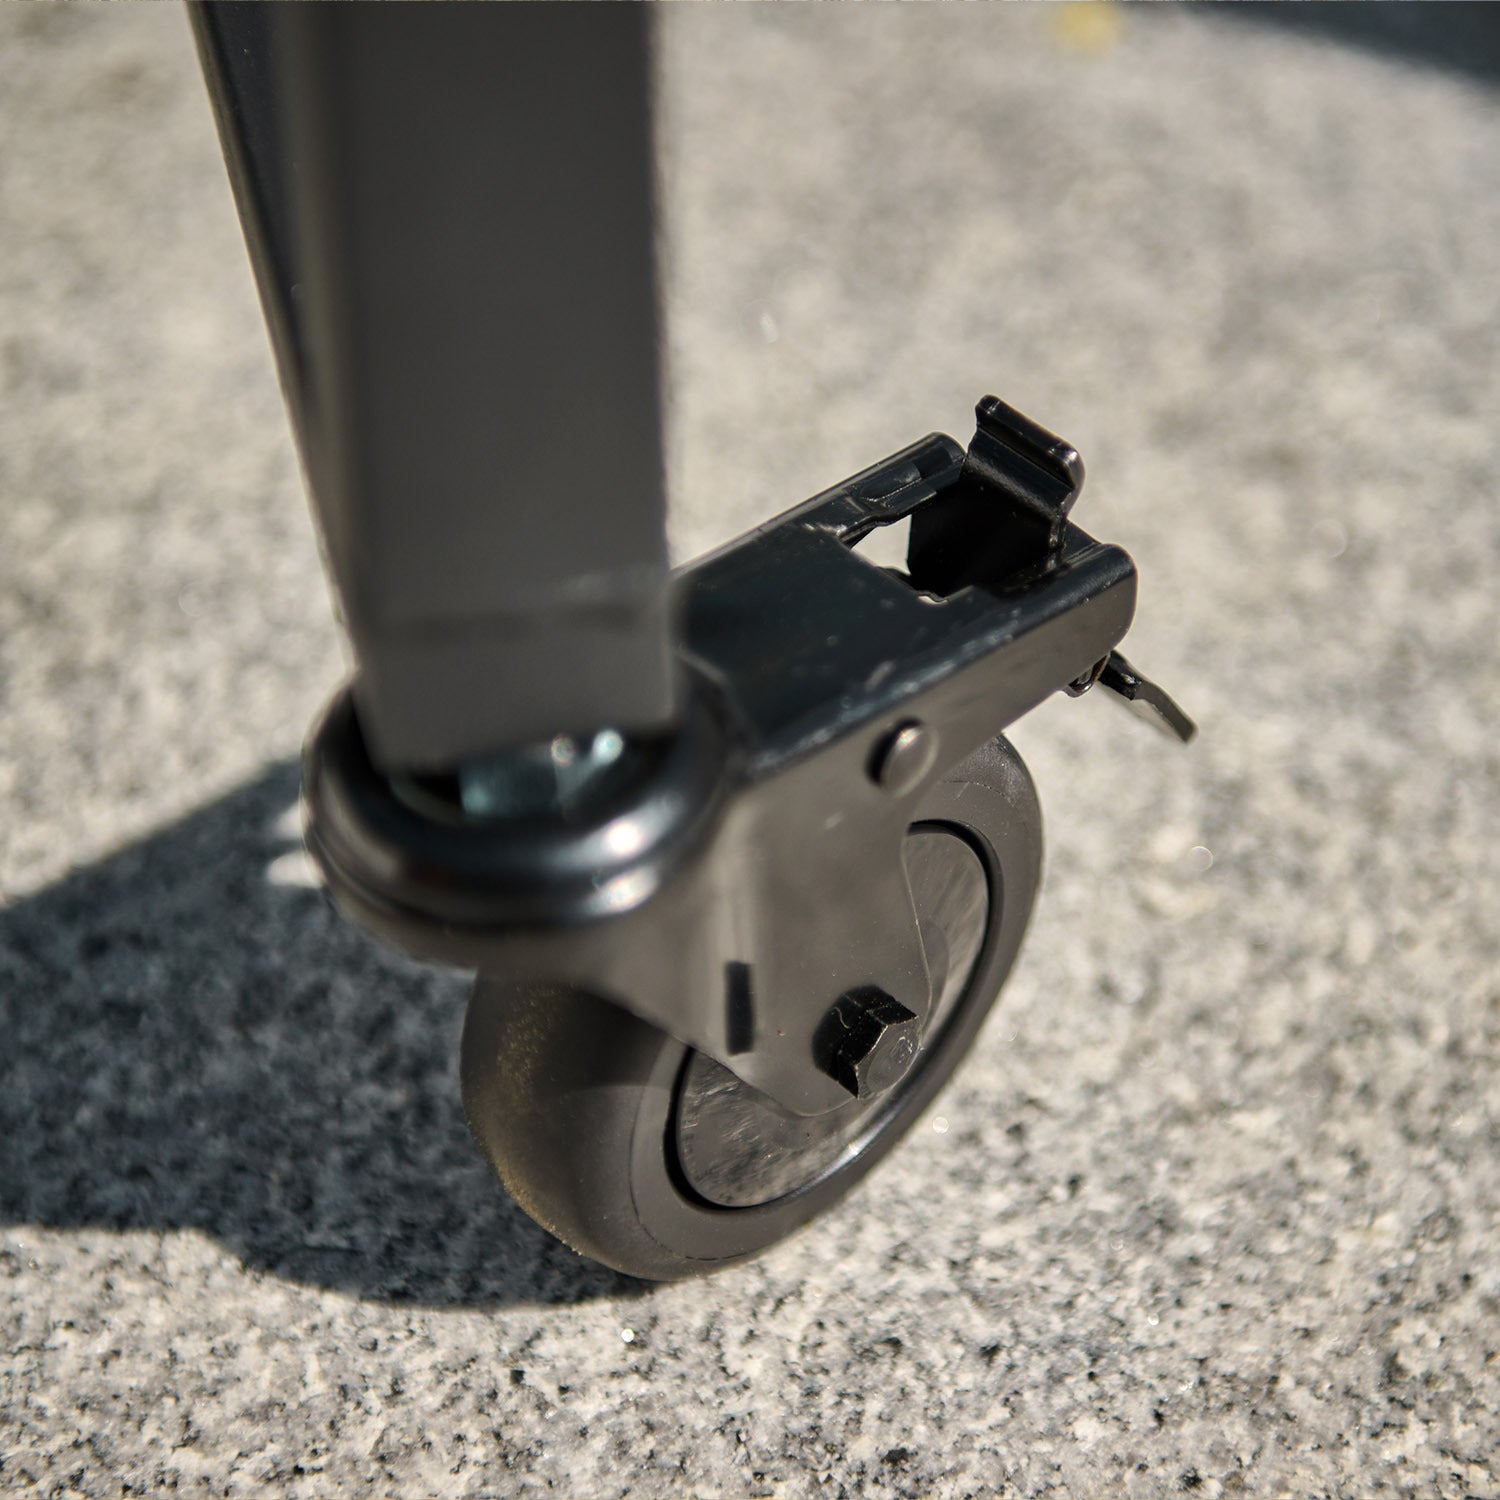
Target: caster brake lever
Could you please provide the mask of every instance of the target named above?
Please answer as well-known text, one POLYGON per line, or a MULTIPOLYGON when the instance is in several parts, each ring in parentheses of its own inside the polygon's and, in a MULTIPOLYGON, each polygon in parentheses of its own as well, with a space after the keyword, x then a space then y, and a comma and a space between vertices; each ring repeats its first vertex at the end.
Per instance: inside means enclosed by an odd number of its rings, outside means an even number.
POLYGON ((1097 682, 1120 699, 1137 717, 1168 737, 1187 744, 1196 736, 1196 726, 1171 696, 1156 684, 1142 675, 1117 651, 1112 651, 1102 665, 1097 682))

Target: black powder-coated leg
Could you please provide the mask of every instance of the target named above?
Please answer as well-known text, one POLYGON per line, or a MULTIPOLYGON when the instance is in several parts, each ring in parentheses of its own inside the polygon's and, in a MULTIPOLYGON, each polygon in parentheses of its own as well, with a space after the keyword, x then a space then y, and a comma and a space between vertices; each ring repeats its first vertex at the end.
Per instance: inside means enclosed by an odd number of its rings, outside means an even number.
POLYGON ((336 590, 359 664, 356 700, 368 745, 383 768, 441 768, 548 735, 612 726, 629 734, 667 728, 677 711, 667 584, 653 200, 649 7, 547 5, 273 5, 222 3, 190 7, 336 590))

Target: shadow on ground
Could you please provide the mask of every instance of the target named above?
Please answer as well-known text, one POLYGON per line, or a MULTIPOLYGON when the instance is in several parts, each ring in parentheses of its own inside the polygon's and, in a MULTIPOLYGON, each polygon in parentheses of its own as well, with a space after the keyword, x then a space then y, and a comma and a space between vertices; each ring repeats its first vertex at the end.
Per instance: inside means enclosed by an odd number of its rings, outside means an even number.
POLYGON ((297 846, 285 825, 297 793, 296 768, 287 763, 173 827, 0 912, 0 1133, 6 1162, 0 1177, 0 1222, 70 1228, 206 1230, 249 1265, 294 1280, 390 1300, 436 1305, 572 1301, 638 1287, 573 1255, 532 1224, 493 1178, 469 1141, 458 1099, 456 1052, 468 983, 382 953, 336 916, 320 892, 270 879, 272 863, 297 846))

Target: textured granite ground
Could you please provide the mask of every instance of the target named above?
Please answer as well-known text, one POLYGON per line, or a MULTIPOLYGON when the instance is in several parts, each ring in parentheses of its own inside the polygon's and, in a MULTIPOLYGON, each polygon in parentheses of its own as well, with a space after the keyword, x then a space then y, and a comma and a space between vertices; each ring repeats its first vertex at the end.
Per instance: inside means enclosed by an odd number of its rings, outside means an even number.
POLYGON ((1079 519, 1135 551, 1145 582, 1131 654, 1182 693, 1204 734, 1181 753, 1095 700, 1051 703, 1017 731, 1049 810, 1049 877, 1019 973, 966 1068, 913 1138, 841 1212, 753 1265, 702 1283, 647 1289, 587 1266, 537 1232, 488 1178, 464 1135, 453 1072, 464 986, 374 951, 303 886, 289 822, 300 732, 342 665, 185 21, 175 7, 0 7, 0 791, 0 1488, 51 1493, 658 1495, 1277 1494, 1500 1495, 1500 809, 1497 462, 1500 164, 1493 21, 1402 13, 1394 26, 1326 16, 1302 26, 1157 9, 671 10, 663 30, 669 125, 675 542, 686 556, 936 426, 964 435, 973 398, 992 388, 1075 441, 1092 474, 1079 519))

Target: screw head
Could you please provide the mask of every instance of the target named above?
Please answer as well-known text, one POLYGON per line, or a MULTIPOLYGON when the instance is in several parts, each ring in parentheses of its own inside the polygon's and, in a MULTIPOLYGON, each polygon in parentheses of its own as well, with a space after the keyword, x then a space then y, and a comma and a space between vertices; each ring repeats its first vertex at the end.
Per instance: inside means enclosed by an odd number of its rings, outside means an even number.
POLYGON ((903 796, 915 789, 930 771, 936 760, 938 745, 936 733, 919 721, 912 720, 899 725, 883 743, 876 755, 872 773, 878 785, 893 796, 903 796))
POLYGON ((847 992, 829 1009, 814 1038, 815 1055, 820 1068, 857 1098, 865 1099, 884 1092, 902 1079, 916 1059, 920 1038, 920 1020, 910 1009, 878 987, 868 986, 847 992))

